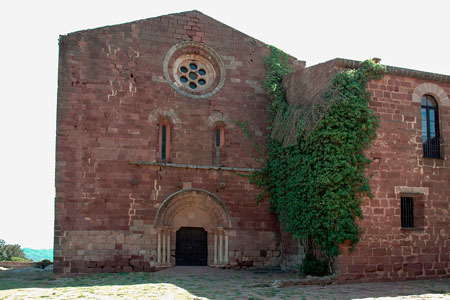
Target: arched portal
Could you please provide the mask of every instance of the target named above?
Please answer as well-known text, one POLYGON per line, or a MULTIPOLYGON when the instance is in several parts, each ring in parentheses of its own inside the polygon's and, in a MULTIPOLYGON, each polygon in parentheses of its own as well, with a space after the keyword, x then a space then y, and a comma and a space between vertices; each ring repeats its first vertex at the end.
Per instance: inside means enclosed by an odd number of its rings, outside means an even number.
MULTIPOLYGON (((177 261, 180 262, 180 258, 190 255, 182 252, 183 247, 178 247, 176 253, 174 248, 177 243, 176 239, 181 236, 185 239, 190 238, 185 235, 186 228, 192 228, 191 231, 195 231, 196 228, 206 231, 207 237, 203 246, 207 248, 207 264, 213 266, 222 266, 228 263, 228 241, 229 231, 232 230, 231 217, 224 203, 215 195, 207 191, 199 189, 186 189, 175 193, 166 198, 159 208, 155 220, 155 227, 158 232, 158 237, 157 260, 158 264, 164 266, 169 266, 177 261)), ((182 241, 188 244, 195 241, 182 241)))

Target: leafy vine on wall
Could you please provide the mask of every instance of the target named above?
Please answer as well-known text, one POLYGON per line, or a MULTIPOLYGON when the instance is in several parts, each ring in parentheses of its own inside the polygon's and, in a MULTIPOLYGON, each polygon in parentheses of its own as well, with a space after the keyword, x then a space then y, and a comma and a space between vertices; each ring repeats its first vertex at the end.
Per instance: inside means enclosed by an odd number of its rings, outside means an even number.
MULTIPOLYGON (((330 261, 339 254, 338 245, 349 240, 354 246, 359 240, 359 227, 356 220, 363 217, 361 206, 362 197, 371 195, 366 171, 371 161, 365 156, 364 152, 376 137, 377 120, 369 106, 370 96, 366 90, 367 84, 370 80, 382 78, 386 68, 370 60, 365 60, 358 69, 342 70, 334 76, 322 97, 327 103, 326 109, 322 110, 319 121, 311 130, 306 130, 300 113, 294 116, 300 119, 296 123, 296 138, 294 144, 286 146, 273 133, 268 136, 266 142, 266 165, 262 172, 251 175, 250 180, 262 189, 259 200, 267 196, 282 225, 283 229, 304 242, 306 254, 315 255, 317 250, 330 261)), ((286 128, 290 124, 282 124, 293 120, 279 116, 292 115, 292 109, 287 102, 281 82, 284 75, 290 72, 287 54, 272 46, 270 54, 265 60, 266 71, 264 86, 271 100, 269 106, 269 128, 272 132, 278 128, 286 128)))

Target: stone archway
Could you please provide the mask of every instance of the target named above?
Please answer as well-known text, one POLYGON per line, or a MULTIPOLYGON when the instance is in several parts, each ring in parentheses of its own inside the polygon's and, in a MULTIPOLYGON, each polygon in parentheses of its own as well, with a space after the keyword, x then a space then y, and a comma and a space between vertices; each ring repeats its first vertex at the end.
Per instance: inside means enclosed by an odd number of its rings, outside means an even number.
POLYGON ((207 244, 208 250, 208 265, 213 266, 222 266, 228 264, 228 241, 229 233, 232 228, 231 217, 224 203, 215 195, 207 191, 199 189, 185 189, 177 192, 166 198, 159 208, 155 220, 155 228, 158 233, 157 264, 163 266, 171 266, 175 261, 171 257, 176 240, 176 233, 180 228, 189 227, 203 228, 208 234, 207 244))

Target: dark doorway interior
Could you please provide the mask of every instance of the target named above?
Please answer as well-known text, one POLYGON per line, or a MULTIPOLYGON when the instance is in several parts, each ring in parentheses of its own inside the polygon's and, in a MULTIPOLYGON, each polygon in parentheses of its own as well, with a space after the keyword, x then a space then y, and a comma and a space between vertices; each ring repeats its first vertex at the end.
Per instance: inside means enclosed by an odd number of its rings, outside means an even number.
POLYGON ((176 233, 176 265, 193 266, 207 266, 207 232, 203 228, 189 227, 181 227, 176 233))

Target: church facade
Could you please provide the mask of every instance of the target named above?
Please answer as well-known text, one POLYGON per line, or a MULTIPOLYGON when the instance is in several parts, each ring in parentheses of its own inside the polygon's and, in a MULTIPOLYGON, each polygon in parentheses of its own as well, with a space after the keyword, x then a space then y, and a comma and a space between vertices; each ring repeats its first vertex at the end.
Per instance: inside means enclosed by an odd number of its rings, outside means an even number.
MULTIPOLYGON (((300 244, 282 231, 266 200, 257 205, 255 198, 260 191, 244 176, 263 168, 263 162, 253 143, 263 144, 267 133, 267 97, 263 89, 264 61, 270 50, 264 44, 197 11, 193 11, 73 33, 61 37, 58 80, 54 270, 55 274, 109 272, 152 271, 177 265, 281 267, 290 268, 301 262, 302 254, 300 244)), ((371 166, 373 199, 364 199, 361 241, 351 254, 347 245, 342 245, 342 254, 337 260, 339 281, 394 280, 449 276, 450 218, 450 166, 448 152, 450 136, 450 76, 440 75, 391 67, 383 80, 370 82, 368 89, 372 96, 372 107, 380 120, 378 138, 367 154, 374 162, 371 166)), ((283 79, 290 104, 301 104, 302 95, 319 93, 329 83, 330 75, 341 69, 357 67, 357 62, 339 59, 305 69, 305 62, 290 57, 293 72, 283 79)))

